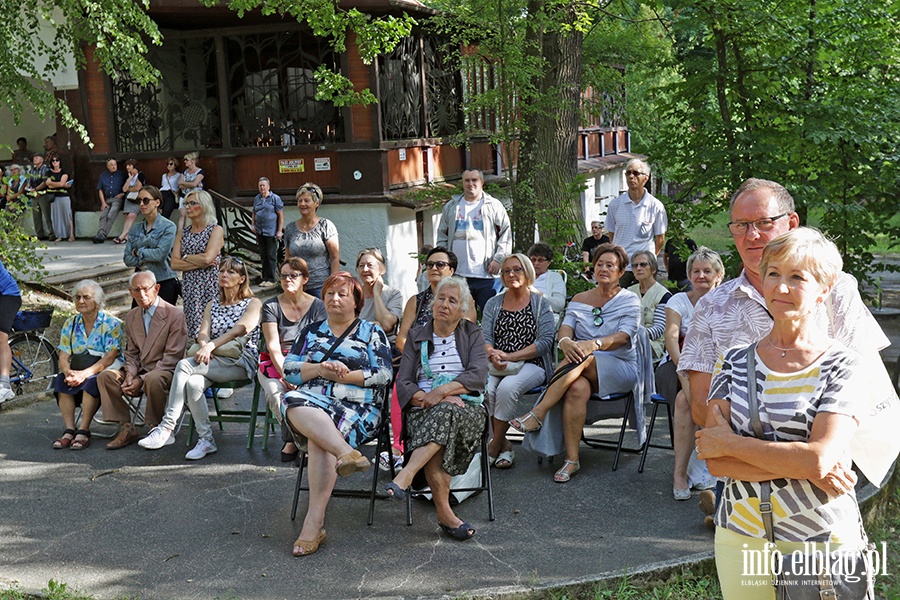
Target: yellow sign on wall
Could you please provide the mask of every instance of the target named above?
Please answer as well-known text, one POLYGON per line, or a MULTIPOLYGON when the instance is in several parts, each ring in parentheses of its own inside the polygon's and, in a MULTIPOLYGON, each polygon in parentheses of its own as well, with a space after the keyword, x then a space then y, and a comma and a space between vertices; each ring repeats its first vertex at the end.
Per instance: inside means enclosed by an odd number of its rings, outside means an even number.
POLYGON ((301 173, 305 172, 304 159, 283 159, 279 160, 279 173, 301 173))

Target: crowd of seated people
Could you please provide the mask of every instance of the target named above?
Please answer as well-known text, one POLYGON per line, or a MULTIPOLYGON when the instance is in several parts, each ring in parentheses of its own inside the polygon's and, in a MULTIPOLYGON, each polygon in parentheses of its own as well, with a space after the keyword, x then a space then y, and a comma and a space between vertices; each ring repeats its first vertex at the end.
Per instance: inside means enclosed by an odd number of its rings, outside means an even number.
POLYGON ((550 267, 555 255, 549 245, 537 242, 525 253, 508 253, 498 261, 498 294, 487 300, 479 316, 466 279, 455 275, 460 259, 444 245, 428 249, 424 259, 425 288, 404 302, 401 291, 385 284, 387 261, 379 248, 366 248, 356 256, 357 277, 339 270, 337 232, 332 223, 315 215, 323 195, 318 187, 307 183, 296 193, 301 218, 285 227, 286 259, 279 266, 280 293, 263 304, 251 293, 249 271, 240 258, 222 255, 223 236, 208 193, 196 188, 186 193, 181 231, 175 236, 160 210, 165 198, 155 187, 145 186, 137 193, 146 221, 126 239, 138 270, 129 283, 135 306, 122 322, 103 312, 103 287, 87 279, 72 291, 77 315, 65 323, 60 344, 60 373, 53 385, 66 429, 52 447, 79 450, 89 447, 91 419, 102 404, 106 418, 120 424, 119 434, 107 447, 115 450, 136 443, 151 451, 173 444, 178 420, 186 406, 196 426, 198 441, 185 458, 197 461, 217 451, 204 392, 214 385, 235 380, 257 380, 282 430, 281 461, 292 462, 303 450, 309 463, 310 499, 302 529, 291 550, 296 557, 315 553, 326 539, 325 512, 337 478, 370 468, 370 460, 358 450, 378 429, 391 390, 392 448, 374 461, 397 470, 385 493, 403 499, 422 477, 431 489, 440 527, 453 540, 468 540, 476 529, 455 514, 450 501, 450 479, 469 470, 487 421, 489 427, 488 462, 495 469, 510 469, 516 460, 509 428, 525 434, 525 450, 565 457, 552 480, 564 485, 581 471, 580 450, 584 425, 609 416, 592 398, 628 394, 642 407, 654 389, 674 408, 675 452, 673 496, 681 501, 716 483, 692 449, 698 428, 692 420, 688 379, 675 372, 696 304, 723 281, 724 268, 718 253, 701 246, 685 261, 690 290, 673 295, 658 279, 657 257, 650 251, 637 251, 629 258, 622 246, 607 241, 590 246, 590 288, 566 301, 565 282, 550 267), (134 426, 122 397, 147 395, 145 436, 134 426), (183 312, 164 292, 174 270, 182 272, 183 312), (159 228, 173 252, 169 261, 150 252, 149 239, 159 228), (627 289, 619 285, 629 265, 637 283, 627 289), (83 409, 80 425, 76 423, 76 407, 83 409))

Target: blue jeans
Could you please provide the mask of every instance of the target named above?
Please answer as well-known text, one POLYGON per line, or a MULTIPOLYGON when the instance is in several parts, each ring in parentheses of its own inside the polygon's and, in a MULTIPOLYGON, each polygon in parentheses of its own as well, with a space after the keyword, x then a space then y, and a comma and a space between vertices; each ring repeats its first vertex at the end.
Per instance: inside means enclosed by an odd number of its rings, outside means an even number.
POLYGON ((488 300, 496 295, 495 282, 494 278, 487 279, 471 277, 466 277, 472 296, 479 311, 483 311, 485 305, 488 300))

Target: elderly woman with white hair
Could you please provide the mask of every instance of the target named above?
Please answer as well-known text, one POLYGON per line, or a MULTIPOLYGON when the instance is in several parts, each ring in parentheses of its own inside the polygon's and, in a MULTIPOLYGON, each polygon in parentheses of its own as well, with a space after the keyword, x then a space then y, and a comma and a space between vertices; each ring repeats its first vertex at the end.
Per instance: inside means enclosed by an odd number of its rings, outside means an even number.
POLYGON ((417 474, 422 470, 431 489, 440 527, 451 538, 461 541, 474 537, 475 529, 456 515, 450 505, 450 477, 466 472, 478 448, 486 417, 483 401, 483 393, 488 367, 484 337, 480 328, 464 318, 472 300, 465 279, 445 276, 436 286, 431 319, 423 325, 413 328, 403 351, 397 382, 397 394, 405 416, 407 433, 406 450, 408 457, 406 465, 386 487, 387 493, 396 499, 403 499, 417 474))
POLYGON ((94 280, 81 280, 74 288, 72 295, 77 314, 66 321, 62 328, 59 346, 59 372, 54 381, 54 390, 65 425, 65 430, 62 436, 53 442, 53 449, 80 450, 89 447, 91 435, 90 427, 93 417, 100 405, 97 375, 104 370, 110 368, 118 369, 122 366, 123 328, 120 320, 101 310, 105 302, 105 294, 101 286, 94 280), (75 410, 78 405, 82 407, 81 428, 76 429, 75 410))
POLYGON ((632 254, 631 259, 632 271, 638 282, 627 289, 637 295, 641 301, 641 324, 647 331, 653 353, 654 362, 659 361, 663 356, 665 349, 664 335, 666 326, 666 304, 672 296, 671 292, 655 279, 658 272, 658 262, 656 256, 650 251, 641 250, 632 254))
POLYGON ((493 437, 488 448, 489 461, 498 469, 512 468, 515 457, 510 442, 506 437, 510 421, 531 408, 524 396, 528 391, 548 381, 553 371, 552 351, 554 347, 555 323, 548 298, 530 289, 535 281, 535 270, 530 259, 523 254, 513 254, 506 257, 501 264, 501 277, 505 292, 492 298, 485 305, 482 323, 490 369, 486 395, 489 414, 492 418, 493 437))

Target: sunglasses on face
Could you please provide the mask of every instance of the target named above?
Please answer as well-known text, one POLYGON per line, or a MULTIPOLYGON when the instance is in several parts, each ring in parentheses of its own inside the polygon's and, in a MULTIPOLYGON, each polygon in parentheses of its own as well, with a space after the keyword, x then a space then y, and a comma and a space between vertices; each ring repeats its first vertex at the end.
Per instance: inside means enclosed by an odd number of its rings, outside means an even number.
POLYGON ((426 261, 425 266, 427 270, 430 270, 436 268, 439 270, 442 270, 450 266, 448 262, 442 261, 426 261))
POLYGON ((643 172, 634 170, 629 170, 625 172, 626 176, 631 176, 638 177, 646 175, 643 172))
POLYGON ((155 201, 156 200, 151 197, 140 197, 139 200, 139 204, 142 205, 149 205, 150 203, 155 201))
POLYGON ((636 263, 633 263, 633 268, 645 268, 649 267, 649 262, 640 262, 636 263))
POLYGON ((595 326, 600 327, 604 321, 602 315, 602 310, 599 306, 592 309, 592 313, 594 316, 593 322, 595 326))

